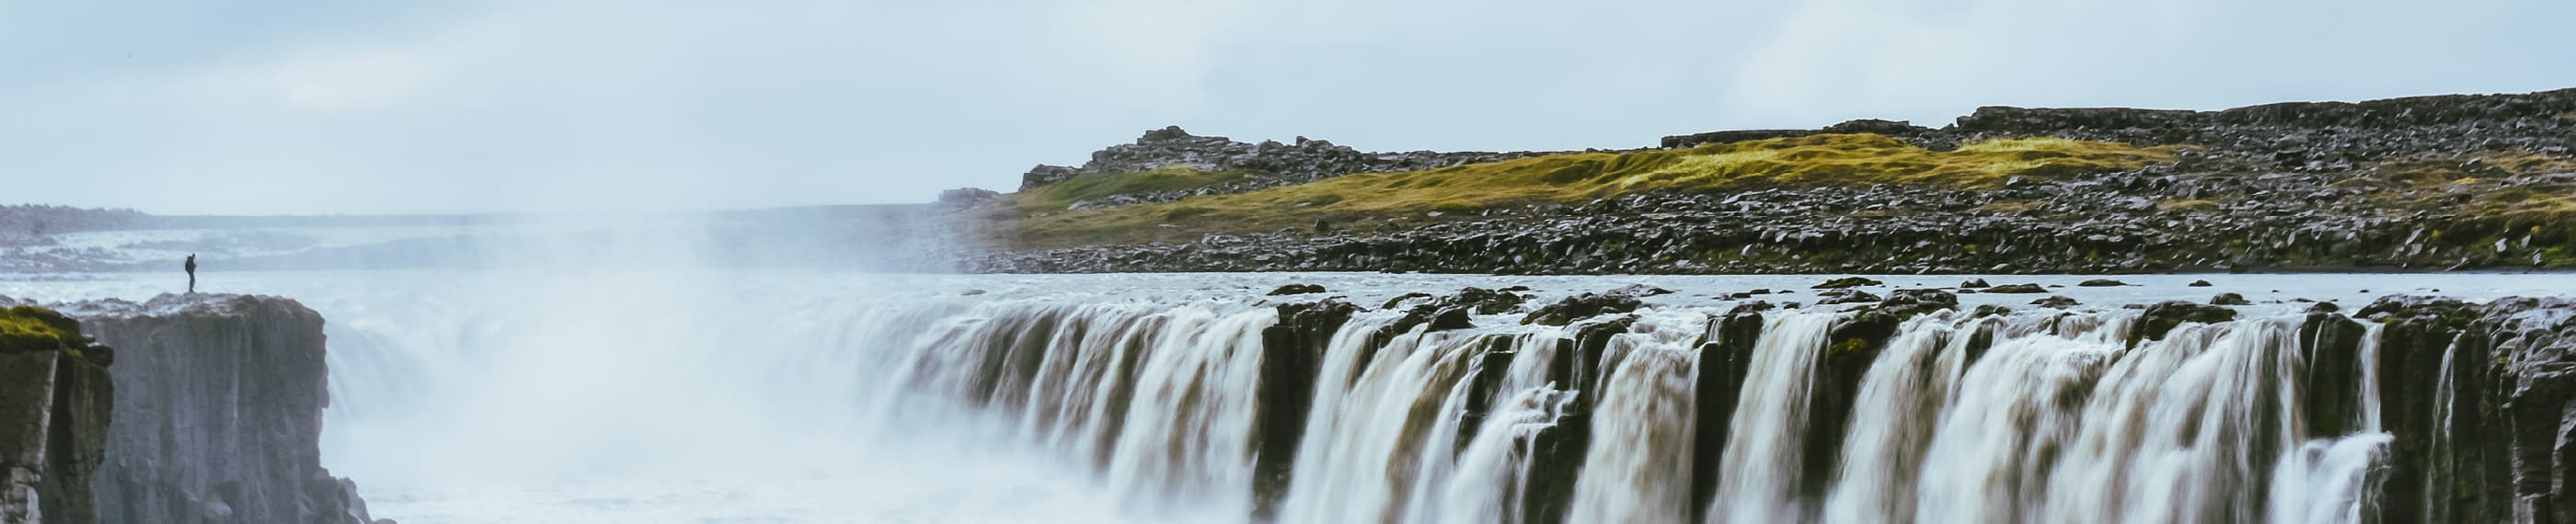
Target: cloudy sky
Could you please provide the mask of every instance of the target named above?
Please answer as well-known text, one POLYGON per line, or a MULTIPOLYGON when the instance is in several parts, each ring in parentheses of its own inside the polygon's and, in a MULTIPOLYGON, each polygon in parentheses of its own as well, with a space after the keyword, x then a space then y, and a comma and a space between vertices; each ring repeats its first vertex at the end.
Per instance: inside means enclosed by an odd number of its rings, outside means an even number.
POLYGON ((1371 150, 1625 148, 1651 144, 1661 135, 1727 128, 1816 126, 1863 116, 1939 125, 1980 105, 2218 108, 2283 100, 2352 99, 2459 92, 2523 92, 2576 86, 2576 3, 2559 0, 2308 1, 1828 0, 1789 2, 1208 0, 751 2, 547 0, 417 2, 0 0, 0 201, 136 208, 163 214, 379 213, 730 207, 924 201, 946 187, 1010 188, 1033 163, 1079 163, 1092 150, 1167 124, 1242 139, 1318 137, 1371 150))

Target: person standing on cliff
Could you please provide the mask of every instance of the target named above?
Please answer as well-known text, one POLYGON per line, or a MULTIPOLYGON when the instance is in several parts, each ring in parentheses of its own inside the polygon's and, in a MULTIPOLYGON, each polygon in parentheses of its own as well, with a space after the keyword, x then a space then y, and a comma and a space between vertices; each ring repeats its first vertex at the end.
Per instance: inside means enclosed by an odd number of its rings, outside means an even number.
POLYGON ((188 275, 188 293, 193 295, 196 282, 195 273, 197 269, 196 254, 190 253, 187 257, 184 264, 184 268, 188 275))

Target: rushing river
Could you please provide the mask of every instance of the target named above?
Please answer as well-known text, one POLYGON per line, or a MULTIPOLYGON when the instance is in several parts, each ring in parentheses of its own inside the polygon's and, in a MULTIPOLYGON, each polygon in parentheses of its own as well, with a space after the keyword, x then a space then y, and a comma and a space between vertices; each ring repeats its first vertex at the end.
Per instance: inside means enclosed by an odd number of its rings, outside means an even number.
MULTIPOLYGON (((2070 317, 2026 304, 2040 294, 1963 294, 1961 307, 2013 305, 2015 315, 1934 314, 1905 321, 1844 399, 1824 399, 1816 385, 1836 306, 1767 311, 1726 405, 1703 405, 1704 337, 1745 289, 1795 290, 1757 299, 1813 303, 1818 276, 1505 276, 1368 274, 900 275, 775 271, 616 271, 591 274, 373 271, 312 273, 207 273, 201 291, 284 295, 328 318, 332 403, 326 415, 324 466, 358 481, 375 514, 407 522, 1241 522, 1259 513, 1287 522, 1523 522, 1558 514, 1572 522, 2353 522, 2364 473, 2391 439, 2367 408, 2335 434, 2310 434, 2296 384, 2306 365, 2294 333, 2306 298, 2357 308, 2382 294, 2438 294, 2471 299, 2568 293, 2575 278, 2564 274, 2128 275, 2122 287, 2078 287, 2079 276, 1982 276, 1994 284, 2036 282, 2083 303, 2070 317), (1399 311, 1360 311, 1323 342, 1293 455, 1274 483, 1255 462, 1275 428, 1261 428, 1264 330, 1279 321, 1273 304, 1338 295, 1370 308, 1404 293, 1527 285, 1538 303, 1639 283, 1673 289, 1593 348, 1574 343, 1587 326, 1520 325, 1518 314, 1474 316, 1472 329, 1393 331, 1399 311), (2236 322, 2190 326, 2132 348, 2123 339, 2138 305, 2168 298, 2202 302, 2223 291, 2251 298, 2236 322), (1263 297, 1285 283, 1322 284, 1326 296, 1263 297), (1570 424, 1589 424, 1577 449, 1553 449, 1570 424), (1848 420, 1813 420, 1828 400, 1849 410, 1848 420), (1723 427, 1722 445, 1698 445, 1706 427, 1723 427), (1549 463, 1580 466, 1553 479, 1549 463)), ((0 295, 40 300, 144 299, 185 286, 175 275, 0 275, 0 295)), ((1956 285, 1975 276, 1881 276, 1871 291, 1956 285)), ((2376 384, 2361 379, 2343 393, 2376 403, 2376 384)))

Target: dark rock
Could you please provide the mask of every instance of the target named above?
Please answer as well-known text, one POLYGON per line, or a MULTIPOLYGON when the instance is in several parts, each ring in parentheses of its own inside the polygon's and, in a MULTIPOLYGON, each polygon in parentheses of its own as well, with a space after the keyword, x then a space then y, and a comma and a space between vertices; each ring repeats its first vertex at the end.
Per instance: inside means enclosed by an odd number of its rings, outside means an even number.
POLYGON ((1420 298, 1434 298, 1434 296, 1428 293, 1416 292, 1410 292, 1389 299, 1380 306, 1380 309, 1392 309, 1397 307, 1405 301, 1420 298))
POLYGON ((2240 294, 2232 293, 2222 293, 2213 297, 2209 302, 2214 305, 2252 305, 2249 301, 2240 294))
POLYGON ((1473 322, 1466 307, 1452 306, 1439 309, 1433 316, 1428 331, 1439 331, 1474 328, 1473 322))
POLYGON ((1254 459, 1254 515, 1274 517, 1292 479, 1294 461, 1305 427, 1322 358, 1334 336, 1360 308, 1340 300, 1328 299, 1320 302, 1276 305, 1278 321, 1263 330, 1263 344, 1255 402, 1256 439, 1254 459))
POLYGON ((1642 284, 1632 284, 1607 292, 1607 294, 1642 298, 1666 294, 1675 293, 1671 290, 1642 284))
POLYGON ((1275 296, 1323 293, 1327 291, 1323 286, 1312 284, 1288 284, 1279 287, 1268 293, 1269 296, 1275 296))
POLYGON ((2023 284, 2011 284, 1989 287, 1981 292, 1988 293, 2027 294, 2042 293, 2047 293, 2046 289, 2035 283, 2027 283, 2023 284))
POLYGON ((1870 303, 1882 301, 1882 297, 1860 290, 1839 291, 1823 294, 1823 299, 1816 303, 1821 304, 1870 303))
POLYGON ((1695 385, 1695 405, 1705 406, 1695 418, 1693 434, 1692 488, 1694 495, 1692 522, 1700 522, 1717 485, 1719 465, 1731 431, 1731 418, 1738 403, 1753 359, 1755 345, 1762 333, 1764 318, 1760 312, 1770 308, 1769 303, 1755 302, 1738 306, 1727 314, 1710 318, 1696 348, 1702 368, 1695 385))
POLYGON ((2215 285, 2205 280, 2196 280, 2188 284, 2188 287, 2209 287, 2215 285))
POLYGON ((1521 324, 1535 324, 1561 326, 1567 325, 1576 320, 1607 314, 1632 312, 1642 306, 1642 302, 1631 296, 1586 293, 1566 298, 1543 307, 1527 315, 1521 320, 1521 324))
POLYGON ((1471 287, 1461 289, 1457 294, 1439 298, 1433 304, 1442 307, 1456 306, 1463 307, 1474 314, 1485 315, 1503 314, 1519 310, 1529 297, 1507 292, 1471 287))
POLYGON ((2166 301, 2147 306, 2126 339, 2126 346, 2134 347, 2142 341, 2153 340, 2162 340, 2169 331, 2184 323, 2212 324, 2231 321, 2237 317, 2234 310, 2219 306, 2197 304, 2181 301, 2166 301))
POLYGON ((1878 305, 1877 309, 1900 318, 1904 318, 1957 307, 1958 303, 1956 294, 1936 289, 1904 289, 1891 291, 1886 299, 1878 305))
POLYGON ((2080 287, 2116 287, 2129 285, 2126 283, 2118 280, 2108 279, 2090 279, 2082 281, 2077 285, 2080 287))
POLYGON ((1864 286, 1872 286, 1883 285, 1881 281, 1863 277, 1842 277, 1829 280, 1811 287, 1815 289, 1834 289, 1864 286))
POLYGON ((2056 295, 2032 301, 2030 304, 2048 308, 2065 309, 2080 305, 2081 303, 2073 298, 2056 295))
POLYGON ((1964 289, 1967 288, 1983 288, 1990 287, 1986 280, 1980 278, 1978 279, 1973 279, 1963 282, 1959 287, 1964 289))
POLYGON ((2341 310, 2341 307, 2331 302, 2314 302, 2306 311, 2310 313, 2334 313, 2341 310))

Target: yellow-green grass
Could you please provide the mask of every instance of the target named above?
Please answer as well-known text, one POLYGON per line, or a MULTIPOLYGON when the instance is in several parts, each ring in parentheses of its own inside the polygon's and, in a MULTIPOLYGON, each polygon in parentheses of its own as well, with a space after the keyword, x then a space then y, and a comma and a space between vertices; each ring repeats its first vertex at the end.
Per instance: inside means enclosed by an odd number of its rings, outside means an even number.
POLYGON ((1181 166, 1164 166, 1145 171, 1077 176, 1052 184, 1014 195, 1014 203, 1021 209, 1031 211, 1048 211, 1065 209, 1070 204, 1084 200, 1119 194, 1133 194, 1192 189, 1204 187, 1240 177, 1242 173, 1229 171, 1207 172, 1181 166))
MULTIPOLYGON (((1319 219, 1341 224, 1448 220, 1485 210, 1536 204, 1576 204, 1594 199, 1643 192, 1721 193, 1773 187, 1854 186, 1892 184, 1994 189, 2012 177, 2060 178, 2076 174, 2136 168, 2173 159, 2175 147, 2149 147, 2045 137, 1991 140, 1964 145, 1952 151, 1933 151, 1874 134, 1830 134, 1700 146, 1683 150, 1572 153, 1410 172, 1358 174, 1253 192, 1192 198, 1176 202, 1030 216, 1020 223, 1019 241, 1027 247, 1055 247, 1087 244, 1193 240, 1202 235, 1311 227, 1319 219)), ((1040 210, 1063 197, 1023 196, 1022 203, 1040 210)))
POLYGON ((85 345, 79 333, 76 323, 49 309, 27 306, 17 306, 8 308, 0 308, 0 351, 73 351, 85 345))

